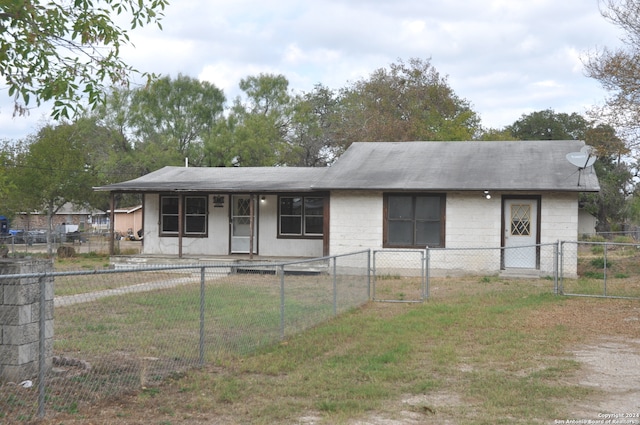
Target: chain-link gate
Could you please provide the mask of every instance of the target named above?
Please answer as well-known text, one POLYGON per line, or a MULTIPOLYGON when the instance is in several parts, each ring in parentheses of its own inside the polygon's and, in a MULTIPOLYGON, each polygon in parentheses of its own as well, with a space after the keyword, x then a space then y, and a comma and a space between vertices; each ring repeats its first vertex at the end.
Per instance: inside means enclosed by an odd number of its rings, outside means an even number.
POLYGON ((383 302, 424 302, 428 297, 428 288, 426 274, 427 267, 425 250, 379 250, 373 252, 372 279, 372 300, 383 302))

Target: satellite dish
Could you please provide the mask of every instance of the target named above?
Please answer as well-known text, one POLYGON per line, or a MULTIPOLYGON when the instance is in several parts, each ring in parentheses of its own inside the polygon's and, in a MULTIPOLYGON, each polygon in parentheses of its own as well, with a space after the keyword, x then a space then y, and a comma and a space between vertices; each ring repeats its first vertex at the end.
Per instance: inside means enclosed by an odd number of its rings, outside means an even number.
POLYGON ((588 167, 592 166, 596 160, 596 156, 592 154, 594 149, 590 146, 586 145, 581 148, 580 152, 571 152, 566 154, 566 158, 570 163, 578 168, 578 186, 580 186, 580 177, 581 171, 588 167))
POLYGON ((577 167, 582 169, 593 165, 596 161, 596 157, 584 152, 571 152, 566 155, 567 160, 572 164, 577 167))

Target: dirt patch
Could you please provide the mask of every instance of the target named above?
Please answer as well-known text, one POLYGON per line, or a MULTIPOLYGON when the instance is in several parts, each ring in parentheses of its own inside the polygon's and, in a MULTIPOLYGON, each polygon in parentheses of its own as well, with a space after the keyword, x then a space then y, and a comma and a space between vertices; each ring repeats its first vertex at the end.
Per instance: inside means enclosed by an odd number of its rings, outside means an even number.
POLYGON ((556 306, 534 314, 530 317, 529 325, 537 327, 559 326, 567 328, 574 339, 575 347, 568 352, 569 358, 582 364, 581 370, 572 383, 595 389, 594 396, 568 407, 571 417, 562 419, 583 419, 590 420, 613 419, 626 420, 628 424, 640 424, 640 417, 625 417, 625 415, 640 414, 640 302, 631 300, 573 298, 556 306))
POLYGON ((598 389, 598 396, 574 406, 571 410, 572 416, 576 418, 592 419, 611 418, 616 416, 605 416, 608 415, 623 415, 617 419, 628 419, 628 423, 640 423, 640 417, 633 417, 633 413, 640 414, 640 339, 614 338, 616 339, 605 339, 596 343, 582 346, 573 352, 575 359, 584 365, 577 384, 598 389), (632 417, 625 418, 625 414, 632 417))

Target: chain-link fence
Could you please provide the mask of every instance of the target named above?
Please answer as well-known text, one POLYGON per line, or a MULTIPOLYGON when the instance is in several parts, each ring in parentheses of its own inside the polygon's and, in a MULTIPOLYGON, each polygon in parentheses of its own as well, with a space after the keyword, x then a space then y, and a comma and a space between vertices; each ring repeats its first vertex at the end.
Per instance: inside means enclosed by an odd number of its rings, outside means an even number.
MULTIPOLYGON (((73 254, 85 254, 90 253, 105 254, 109 254, 110 244, 110 237, 108 233, 85 233, 61 234, 53 233, 50 242, 52 252, 57 254, 60 247, 66 247, 73 254)), ((6 251, 7 255, 13 256, 30 255, 42 253, 46 253, 48 249, 45 231, 31 231, 17 234, 0 237, 0 247, 6 251)), ((116 254, 129 255, 140 254, 142 246, 142 241, 136 240, 133 241, 125 238, 114 239, 114 250, 116 254)))
POLYGON ((640 299, 640 245, 629 243, 599 242, 561 242, 561 253, 560 260, 563 265, 561 269, 560 292, 565 295, 599 297, 640 299), (574 273, 566 273, 566 264, 577 265, 574 273))
POLYGON ((24 305, 0 305, 0 316, 2 344, 0 348, 0 372, 31 371, 29 376, 0 379, 0 423, 25 421, 59 412, 77 412, 95 403, 114 399, 130 392, 152 387, 168 377, 205 364, 217 364, 276 342, 369 301, 370 297, 370 251, 300 262, 278 263, 235 263, 22 274, 7 274, 0 276, 0 286, 5 302, 24 305), (55 286, 55 291, 47 289, 46 285, 55 286))
POLYGON ((17 273, 0 275, 0 340, 0 373, 7 374, 21 369, 28 372, 24 378, 0 379, 0 423, 29 420, 45 414, 80 411, 90 405, 154 386, 168 377, 202 365, 229 361, 304 330, 370 300, 412 302, 470 295, 482 291, 509 288, 510 282, 523 280, 542 293, 604 297, 640 298, 640 245, 619 243, 560 242, 511 248, 465 248, 365 251, 353 254, 287 263, 230 262, 150 267, 118 266, 124 268, 84 271, 17 273))
MULTIPOLYGON (((455 289, 458 294, 458 288, 467 287, 474 289, 476 281, 487 282, 497 279, 505 280, 526 278, 540 286, 542 290, 558 293, 558 243, 500 248, 428 248, 424 250, 378 250, 373 252, 372 287, 374 301, 401 302, 420 302, 443 293, 450 289, 455 289)), ((566 273, 575 273, 575 266, 565 263, 566 273)))
POLYGON ((422 302, 428 298, 426 250, 397 250, 389 249, 373 251, 372 272, 372 299, 376 301, 397 302, 422 302))

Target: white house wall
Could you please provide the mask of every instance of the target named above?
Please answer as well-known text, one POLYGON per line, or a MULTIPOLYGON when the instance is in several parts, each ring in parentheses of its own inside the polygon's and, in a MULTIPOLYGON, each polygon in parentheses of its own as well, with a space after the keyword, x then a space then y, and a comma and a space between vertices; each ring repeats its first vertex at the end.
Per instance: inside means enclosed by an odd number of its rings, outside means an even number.
MULTIPOLYGON (((578 237, 578 193, 556 193, 543 195, 541 213, 542 217, 541 228, 541 244, 552 244, 558 241, 576 241, 578 237)), ((562 272, 564 277, 573 277, 577 276, 577 255, 576 244, 565 244, 563 248, 563 268, 562 272)), ((541 262, 540 269, 544 271, 553 270, 552 255, 541 256, 541 262)))
POLYGON ((266 195, 264 201, 260 200, 258 209, 260 218, 258 228, 258 244, 260 256, 299 257, 323 257, 323 239, 278 238, 278 225, 277 221, 278 207, 278 195, 266 195))
MULTIPOLYGON (((502 193, 492 193, 491 199, 486 199, 482 192, 447 193, 446 200, 446 230, 445 239, 446 249, 430 249, 430 269, 446 273, 498 273, 501 267, 502 193)), ((342 191, 331 193, 330 253, 337 254, 358 251, 363 249, 382 250, 383 234, 383 192, 358 192, 342 191)), ((541 200, 541 244, 554 243, 559 240, 577 240, 577 194, 573 193, 543 194, 541 200)), ((386 253, 377 255, 375 265, 379 272, 396 274, 399 263, 415 263, 409 259, 415 257, 414 252, 385 249, 386 253)), ((541 273, 552 273, 554 265, 553 247, 541 251, 540 265, 541 273)), ((576 261, 566 261, 563 268, 567 275, 576 274, 576 261)))
POLYGON ((331 193, 330 218, 330 254, 335 255, 349 253, 367 249, 382 249, 383 217, 383 201, 382 192, 368 192, 334 191, 331 193))
MULTIPOLYGON (((255 241, 258 245, 258 255, 265 256, 321 257, 323 253, 323 239, 277 239, 277 195, 268 195, 259 205, 256 210, 259 216, 255 241)), ((224 256, 229 254, 230 228, 229 219, 230 197, 225 195, 222 206, 215 206, 213 202, 213 195, 209 195, 208 238, 182 237, 182 253, 186 256, 224 256)), ((179 237, 160 237, 159 200, 159 194, 146 194, 145 199, 145 220, 143 253, 150 255, 177 255, 179 250, 179 237)))

